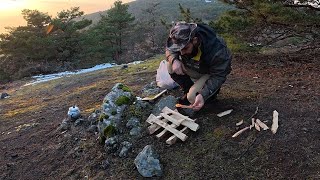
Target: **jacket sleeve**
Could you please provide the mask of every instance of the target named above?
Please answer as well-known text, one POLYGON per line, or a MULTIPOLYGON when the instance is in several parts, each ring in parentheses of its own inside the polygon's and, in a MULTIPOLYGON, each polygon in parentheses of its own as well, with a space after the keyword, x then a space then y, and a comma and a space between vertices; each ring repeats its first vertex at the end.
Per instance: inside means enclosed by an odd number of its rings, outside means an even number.
POLYGON ((203 88, 200 93, 203 97, 205 101, 209 98, 219 90, 221 86, 225 81, 226 80, 226 76, 231 72, 231 55, 230 51, 226 48, 224 48, 217 52, 211 60, 210 63, 209 73, 210 77, 206 82, 203 88))

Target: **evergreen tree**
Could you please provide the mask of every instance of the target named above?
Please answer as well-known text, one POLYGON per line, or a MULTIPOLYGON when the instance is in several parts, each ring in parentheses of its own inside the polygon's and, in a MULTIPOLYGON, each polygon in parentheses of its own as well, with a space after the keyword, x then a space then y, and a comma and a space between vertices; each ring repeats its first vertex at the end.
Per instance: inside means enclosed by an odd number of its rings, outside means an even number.
POLYGON ((114 3, 114 7, 108 10, 106 15, 102 17, 97 27, 102 31, 105 36, 103 40, 106 45, 106 47, 111 47, 113 51, 113 57, 115 60, 119 60, 119 56, 123 51, 125 47, 125 43, 124 40, 129 31, 133 28, 133 24, 132 24, 135 18, 128 12, 128 8, 129 6, 125 4, 122 4, 122 1, 117 1, 114 3))

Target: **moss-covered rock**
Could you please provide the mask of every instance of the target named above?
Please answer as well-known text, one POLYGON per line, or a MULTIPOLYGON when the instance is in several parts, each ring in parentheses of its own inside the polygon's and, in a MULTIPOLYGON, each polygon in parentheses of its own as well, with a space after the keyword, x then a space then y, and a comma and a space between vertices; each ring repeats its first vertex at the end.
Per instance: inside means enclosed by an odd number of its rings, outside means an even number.
POLYGON ((116 127, 112 125, 108 125, 110 126, 105 127, 103 131, 103 134, 105 138, 108 138, 113 136, 114 134, 115 136, 116 131, 116 127))
POLYGON ((115 104, 119 106, 124 105, 122 104, 127 104, 127 106, 130 102, 130 98, 126 96, 120 96, 119 98, 118 96, 118 100, 117 98, 115 104))
POLYGON ((112 110, 111 112, 111 116, 112 114, 113 116, 117 114, 117 110, 112 110))
POLYGON ((103 113, 99 116, 98 121, 102 122, 104 119, 108 119, 110 117, 106 114, 103 113))
POLYGON ((121 89, 126 92, 131 92, 131 90, 128 86, 121 84, 119 84, 118 87, 118 89, 121 89))

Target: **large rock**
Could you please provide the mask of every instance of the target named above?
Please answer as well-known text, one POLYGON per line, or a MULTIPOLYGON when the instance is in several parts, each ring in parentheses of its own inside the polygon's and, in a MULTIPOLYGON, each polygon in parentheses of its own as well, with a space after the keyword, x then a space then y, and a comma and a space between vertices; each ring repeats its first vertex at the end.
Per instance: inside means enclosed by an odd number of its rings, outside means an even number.
POLYGON ((152 111, 152 114, 156 115, 160 114, 161 110, 165 107, 167 107, 171 109, 175 109, 175 105, 177 101, 175 97, 170 95, 171 96, 168 96, 163 98, 156 104, 155 105, 152 111))
POLYGON ((102 133, 103 135, 103 131, 107 126, 112 125, 116 127, 118 127, 122 119, 123 113, 125 108, 131 103, 133 96, 130 89, 126 86, 120 83, 118 83, 112 88, 111 92, 106 95, 103 101, 102 107, 102 111, 105 115, 106 118, 102 118, 100 122, 99 120, 98 127, 98 129, 101 135, 102 133))
POLYGON ((133 117, 129 119, 126 125, 126 127, 131 129, 137 127, 141 126, 140 125, 140 120, 137 118, 135 117, 133 117))
POLYGON ((151 145, 148 145, 144 147, 144 148, 138 155, 135 159, 134 162, 137 168, 137 169, 142 176, 145 177, 162 176, 163 172, 162 171, 160 162, 158 158, 159 158, 159 156, 153 149, 151 145))
POLYGON ((142 95, 143 97, 147 97, 153 95, 155 95, 161 92, 162 91, 161 88, 158 87, 156 83, 156 81, 152 81, 151 83, 144 86, 142 90, 142 95))

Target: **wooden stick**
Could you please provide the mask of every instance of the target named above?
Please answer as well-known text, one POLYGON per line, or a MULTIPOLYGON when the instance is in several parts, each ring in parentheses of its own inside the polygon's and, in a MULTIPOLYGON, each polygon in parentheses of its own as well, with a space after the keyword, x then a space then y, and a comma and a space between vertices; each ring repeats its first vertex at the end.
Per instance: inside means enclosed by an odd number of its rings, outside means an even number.
POLYGON ((177 115, 183 119, 194 122, 194 120, 189 118, 190 117, 186 116, 183 115, 178 112, 174 111, 167 107, 163 107, 165 108, 161 111, 165 113, 167 112, 168 113, 176 114, 177 115))
POLYGON ((218 113, 217 115, 218 117, 222 117, 229 114, 234 110, 232 109, 228 110, 227 110, 223 112, 218 113))
MULTIPOLYGON (((167 139, 166 142, 166 143, 171 145, 176 143, 176 142, 178 138, 177 136, 173 135, 167 139)), ((179 131, 183 133, 186 134, 187 134, 189 130, 187 127, 185 127, 181 130, 179 131)))
POLYGON ((254 125, 256 130, 259 131, 260 131, 260 125, 259 127, 258 123, 255 123, 254 125))
POLYGON ((164 90, 158 94, 153 97, 146 97, 141 100, 147 101, 154 100, 161 96, 163 94, 168 90, 166 89, 164 90))
POLYGON ((239 125, 243 124, 243 120, 239 121, 237 124, 236 122, 236 126, 241 126, 239 125))
POLYGON ((186 108, 191 109, 194 107, 191 105, 187 105, 179 104, 174 105, 178 108, 186 108))
POLYGON ((178 126, 182 123, 183 119, 181 120, 176 119, 171 117, 168 115, 164 113, 160 113, 161 116, 170 121, 174 124, 176 124, 178 126))
POLYGON ((250 128, 248 127, 246 127, 242 129, 237 132, 232 136, 233 138, 236 137, 248 129, 250 128))
POLYGON ((264 129, 262 130, 266 130, 269 129, 267 125, 259 120, 260 119, 256 119, 256 123, 262 128, 264 129))
MULTIPOLYGON (((167 139, 166 142, 166 143, 171 145, 177 143, 175 142, 179 139, 174 135, 173 135, 167 139)), ((185 134, 187 134, 189 132, 189 128, 185 127, 181 130, 179 131, 185 134)))
POLYGON ((273 112, 273 122, 271 128, 272 133, 275 134, 277 132, 278 126, 278 117, 279 113, 275 110, 273 112))

